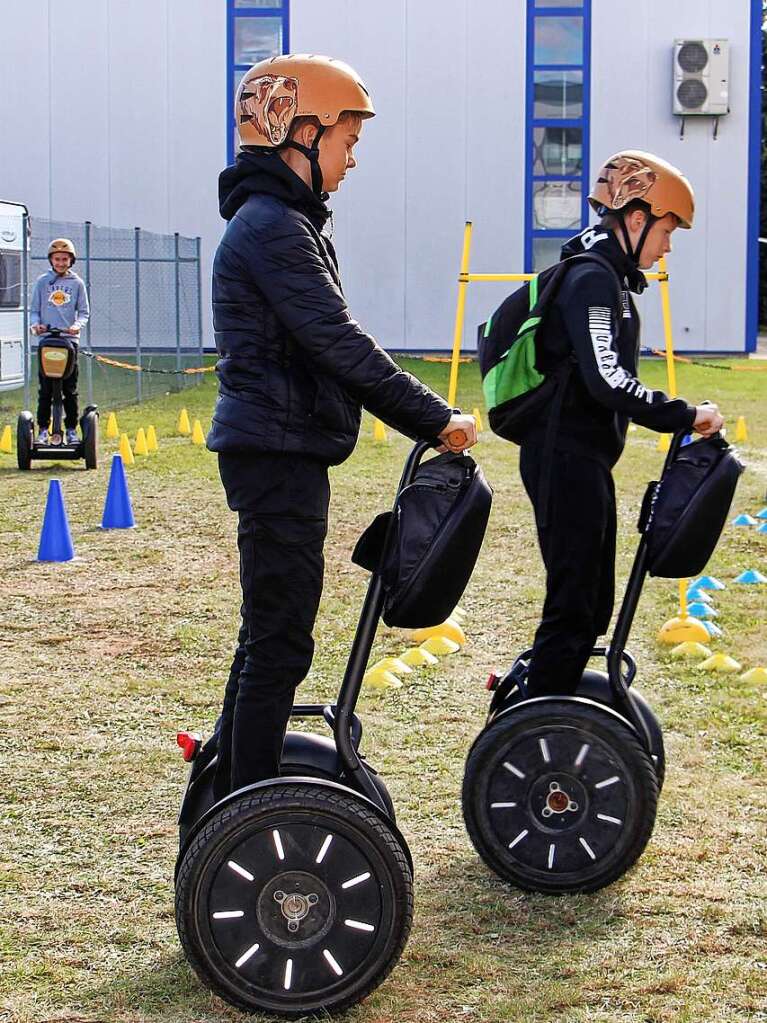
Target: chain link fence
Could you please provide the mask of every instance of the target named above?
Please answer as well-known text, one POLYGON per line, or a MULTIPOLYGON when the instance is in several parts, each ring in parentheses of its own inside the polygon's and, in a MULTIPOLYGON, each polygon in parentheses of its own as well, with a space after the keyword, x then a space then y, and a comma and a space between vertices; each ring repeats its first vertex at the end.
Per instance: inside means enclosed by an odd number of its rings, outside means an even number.
MULTIPOLYGON (((47 253, 51 238, 64 237, 71 238, 79 255, 74 270, 86 283, 92 315, 80 335, 80 404, 93 403, 110 409, 200 384, 201 375, 183 375, 183 369, 203 366, 200 239, 175 234, 163 235, 136 228, 115 228, 30 217, 27 303, 36 279, 49 268, 47 253), (97 360, 99 355, 139 367, 140 371, 108 365, 97 360)), ((37 382, 37 338, 28 336, 26 356, 27 376, 23 396, 25 408, 35 399, 37 382)), ((22 401, 20 392, 8 391, 0 395, 1 405, 15 408, 22 401)))

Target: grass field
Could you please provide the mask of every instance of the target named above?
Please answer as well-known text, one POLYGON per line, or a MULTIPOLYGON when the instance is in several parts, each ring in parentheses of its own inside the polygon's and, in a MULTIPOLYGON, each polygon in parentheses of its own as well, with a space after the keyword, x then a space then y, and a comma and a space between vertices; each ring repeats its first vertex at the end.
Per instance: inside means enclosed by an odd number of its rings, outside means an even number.
MULTIPOLYGON (((242 1018, 202 989, 181 956, 173 920, 174 820, 186 773, 174 740, 177 728, 213 726, 234 640, 239 602, 234 517, 226 508, 213 455, 172 434, 181 404, 208 425, 215 385, 209 378, 198 388, 119 413, 123 430, 154 423, 162 450, 128 470, 138 529, 103 533, 98 527, 107 483, 109 444, 98 472, 87 473, 76 463, 36 463, 32 472, 18 473, 13 455, 0 455, 0 734, 3 782, 0 792, 0 1021, 17 1023, 207 1023, 242 1018), (61 478, 78 560, 57 566, 34 562, 48 479, 61 478)), ((670 769, 653 838, 633 872, 596 895, 554 898, 524 894, 499 882, 478 860, 464 832, 458 803, 464 756, 487 708, 484 680, 491 669, 506 665, 533 634, 542 597, 542 572, 513 447, 484 432, 477 454, 496 492, 488 538, 465 599, 469 642, 461 652, 410 678, 401 690, 362 697, 366 752, 389 783, 416 865, 416 920, 403 959, 386 984, 346 1018, 357 1023, 446 1023, 461 1019, 491 1023, 742 1023, 767 1019, 767 686, 704 673, 671 660, 654 633, 675 612, 676 583, 648 581, 629 645, 640 661, 640 683, 664 723, 670 769)), ((304 701, 333 697, 367 579, 348 559, 358 532, 388 503, 409 443, 394 435, 387 446, 373 446, 369 419, 353 458, 334 472, 326 586, 318 624, 316 664, 299 693, 304 701)), ((741 447, 748 466, 732 513, 762 508, 767 484, 767 374, 684 366, 679 369, 679 390, 691 399, 717 399, 730 421, 745 414, 751 439, 741 447)), ((767 665, 767 587, 729 586, 715 601, 726 636, 714 645, 749 666, 767 665)), ((633 432, 616 474, 619 497, 619 593, 636 544, 635 521, 646 481, 656 477, 661 461, 653 434, 633 432)), ((728 583, 746 567, 767 572, 767 536, 728 526, 708 570, 728 583)), ((468 409, 480 403, 477 368, 462 365, 459 400, 468 409)), ((407 366, 445 392, 447 366, 406 360, 407 366)), ((382 629, 374 654, 397 654, 408 644, 405 633, 382 629)), ((642 373, 649 385, 662 385, 663 365, 650 362, 642 373)))

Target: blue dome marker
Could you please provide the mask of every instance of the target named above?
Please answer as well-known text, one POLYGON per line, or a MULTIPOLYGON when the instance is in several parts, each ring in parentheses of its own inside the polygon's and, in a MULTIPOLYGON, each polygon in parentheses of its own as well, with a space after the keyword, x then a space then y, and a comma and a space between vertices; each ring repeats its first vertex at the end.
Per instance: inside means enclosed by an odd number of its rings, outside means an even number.
POLYGON ((767 578, 757 570, 746 570, 734 580, 736 583, 747 584, 762 584, 767 583, 767 578))

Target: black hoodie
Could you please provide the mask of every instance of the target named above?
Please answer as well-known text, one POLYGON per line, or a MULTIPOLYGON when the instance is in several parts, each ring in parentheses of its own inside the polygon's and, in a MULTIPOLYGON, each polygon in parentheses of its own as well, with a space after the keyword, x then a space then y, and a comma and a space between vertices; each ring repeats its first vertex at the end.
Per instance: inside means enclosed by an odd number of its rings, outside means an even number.
MULTIPOLYGON (((613 232, 597 226, 588 228, 563 245, 562 259, 588 250, 599 254, 611 262, 623 284, 621 308, 616 308, 617 292, 614 278, 607 269, 594 262, 578 263, 569 270, 536 338, 538 368, 545 372, 574 352, 578 364, 566 391, 555 447, 597 459, 611 468, 622 454, 629 420, 663 433, 692 428, 696 409, 682 399, 669 399, 664 392, 647 388, 637 377, 640 326, 638 314, 630 292, 640 293, 646 285, 645 278, 625 253, 613 232)), ((541 444, 547 420, 545 413, 528 433, 525 443, 541 444)))
POLYGON ((287 452, 311 456, 331 465, 349 456, 357 439, 362 405, 398 430, 411 436, 434 437, 446 427, 451 411, 444 401, 396 364, 351 317, 343 296, 334 249, 322 230, 330 215, 323 201, 274 153, 240 153, 235 164, 222 173, 219 180, 220 211, 229 222, 215 256, 213 270, 213 314, 218 360, 219 393, 207 446, 217 452, 287 452))

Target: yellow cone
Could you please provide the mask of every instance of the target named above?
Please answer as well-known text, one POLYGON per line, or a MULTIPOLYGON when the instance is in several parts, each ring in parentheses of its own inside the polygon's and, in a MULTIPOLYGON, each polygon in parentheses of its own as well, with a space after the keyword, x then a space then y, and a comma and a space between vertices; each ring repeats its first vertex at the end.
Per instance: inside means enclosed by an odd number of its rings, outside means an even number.
POLYGON ((671 656, 677 659, 690 659, 690 660, 707 658, 711 656, 711 650, 701 643, 697 642, 686 641, 671 649, 671 656))
POLYGON ((475 407, 472 413, 476 421, 476 428, 478 434, 483 432, 484 428, 482 419, 479 408, 475 407))
POLYGON ((461 626, 453 618, 448 618, 445 622, 439 625, 416 630, 411 633, 411 639, 416 643, 420 644, 432 637, 437 636, 444 636, 461 646, 465 644, 466 640, 466 636, 461 626))
POLYGON ((120 440, 119 451, 125 466, 133 465, 135 461, 130 442, 126 433, 122 433, 120 440))
POLYGON ((385 670, 371 670, 366 672, 363 678, 363 684, 370 688, 381 690, 391 688, 401 688, 402 682, 392 673, 385 670))
POLYGON ((106 435, 107 439, 117 439, 120 434, 118 422, 116 414, 114 412, 110 412, 107 422, 106 435))
POLYGON ((400 658, 394 657, 387 657, 378 661, 371 667, 371 671, 379 670, 388 671, 396 675, 412 673, 413 668, 400 658))
POLYGON ((658 438, 657 446, 657 450, 663 452, 668 452, 670 448, 670 438, 668 434, 660 434, 658 438))
POLYGON ((728 655, 719 653, 711 656, 697 666, 698 670, 711 671, 721 673, 735 673, 741 670, 741 664, 728 655))
POLYGON ((150 424, 147 429, 146 438, 147 447, 149 452, 158 452, 158 445, 156 433, 154 426, 150 424))
POLYGON ((421 649, 436 656, 444 655, 456 652, 460 650, 460 645, 454 641, 445 636, 433 636, 421 644, 421 649))
POLYGON ((708 631, 701 621, 691 616, 675 618, 665 623, 658 633, 656 638, 662 643, 675 646, 681 643, 689 641, 707 643, 710 638, 708 631))
POLYGON ((134 447, 134 455, 144 456, 148 454, 148 450, 145 433, 142 427, 139 427, 136 436, 134 447))
POLYGON ((741 415, 737 419, 735 431, 735 442, 743 442, 748 440, 748 432, 745 417, 741 415))
POLYGON ((182 408, 179 414, 177 425, 177 433, 181 435, 187 435, 191 434, 192 430, 188 414, 186 408, 182 408))
POLYGON ((192 434, 192 443, 196 445, 205 445, 205 439, 199 419, 195 419, 192 434))
POLYGON ((438 659, 431 653, 420 647, 413 647, 404 652, 399 659, 407 665, 414 667, 429 666, 437 663, 438 659))
POLYGON ((7 453, 12 453, 12 433, 10 425, 6 425, 3 430, 0 439, 0 452, 7 453))
POLYGON ((757 666, 747 671, 739 676, 740 680, 747 682, 762 683, 767 683, 767 668, 761 666, 757 666))
POLYGON ((373 439, 375 443, 386 443, 388 439, 384 423, 380 420, 376 418, 373 425, 373 439))

